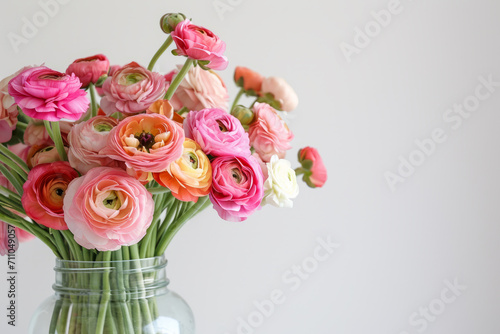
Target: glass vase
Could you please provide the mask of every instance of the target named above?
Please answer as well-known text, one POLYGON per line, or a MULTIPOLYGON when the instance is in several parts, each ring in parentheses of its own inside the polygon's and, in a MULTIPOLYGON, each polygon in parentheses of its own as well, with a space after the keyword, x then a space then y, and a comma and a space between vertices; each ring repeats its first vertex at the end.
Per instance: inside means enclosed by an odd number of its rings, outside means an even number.
POLYGON ((34 334, 96 334, 107 333, 176 334, 194 334, 195 330, 193 313, 187 303, 177 294, 167 288, 169 281, 166 275, 166 259, 162 256, 147 259, 116 261, 71 261, 57 259, 55 268, 56 278, 53 287, 55 293, 41 304, 31 319, 29 333, 34 334))

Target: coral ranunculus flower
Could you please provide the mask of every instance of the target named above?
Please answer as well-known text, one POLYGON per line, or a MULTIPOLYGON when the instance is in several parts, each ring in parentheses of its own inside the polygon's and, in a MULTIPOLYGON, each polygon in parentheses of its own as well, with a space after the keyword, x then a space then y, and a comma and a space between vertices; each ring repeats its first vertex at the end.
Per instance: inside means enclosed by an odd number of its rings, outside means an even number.
POLYGON ((108 59, 105 55, 99 54, 90 57, 82 58, 76 60, 67 68, 66 73, 70 75, 73 73, 79 78, 82 83, 82 87, 87 87, 91 83, 97 83, 102 76, 107 75, 110 67, 110 64, 108 59))
POLYGON ((327 179, 327 171, 321 157, 316 149, 312 147, 306 147, 299 150, 298 155, 299 162, 301 163, 304 170, 303 179, 307 184, 310 188, 322 187, 325 183, 327 179))
POLYGON ((66 230, 68 228, 64 220, 63 205, 63 200, 69 183, 74 179, 78 177, 78 173, 66 162, 60 161, 48 164, 43 164, 36 166, 29 172, 27 181, 23 186, 24 192, 21 199, 23 207, 30 218, 40 224, 56 230, 66 230))
POLYGON ((209 62, 206 67, 217 70, 224 70, 228 64, 228 60, 223 54, 226 48, 226 44, 216 35, 211 31, 203 27, 191 24, 190 20, 184 20, 177 25, 174 31, 170 33, 177 47, 175 51, 177 55, 186 56, 192 59, 209 62))
POLYGON ((127 246, 135 244, 143 238, 153 219, 154 203, 152 196, 140 182, 122 170, 108 167, 97 167, 92 169, 85 175, 74 180, 68 187, 64 201, 64 213, 68 227, 73 234, 77 243, 88 249, 96 249, 100 251, 118 250, 123 244, 127 246))
POLYGON ((183 145, 184 149, 182 156, 174 162, 170 164, 167 170, 163 172, 154 174, 155 180, 161 185, 170 189, 173 196, 182 201, 188 201, 197 202, 198 198, 209 194, 212 181, 212 171, 210 161, 196 142, 186 137, 183 145))
POLYGON ((229 221, 240 222, 245 220, 255 211, 259 208, 264 195, 263 184, 263 174, 258 162, 253 156, 245 157, 236 157, 227 156, 215 158, 212 162, 212 171, 213 175, 212 188, 209 197, 215 209, 221 218, 229 221))
POLYGON ((118 69, 112 76, 107 78, 102 87, 104 95, 100 104, 103 111, 108 115, 119 112, 129 115, 137 114, 145 111, 153 103, 164 96, 167 87, 164 77, 158 73, 150 71, 135 62, 132 62, 118 69))
POLYGON ((177 159, 182 155, 183 147, 183 143, 185 138, 183 129, 179 124, 163 115, 157 114, 142 114, 129 117, 121 121, 116 127, 112 129, 108 137, 108 144, 100 153, 108 156, 113 159, 125 162, 127 167, 139 171, 158 173, 166 170, 169 164, 177 159))
POLYGON ((8 89, 10 95, 14 98, 15 102, 27 116, 37 119, 51 121, 60 121, 61 119, 74 120, 80 119, 81 115, 86 112, 89 106, 90 102, 86 95, 86 92, 81 89, 81 82, 74 74, 70 75, 52 70, 44 66, 27 68, 10 81, 8 89))
POLYGON ((244 88, 244 90, 249 91, 253 91, 254 94, 257 95, 261 92, 262 84, 264 77, 257 72, 245 67, 237 66, 235 70, 234 76, 234 80, 237 86, 244 88))

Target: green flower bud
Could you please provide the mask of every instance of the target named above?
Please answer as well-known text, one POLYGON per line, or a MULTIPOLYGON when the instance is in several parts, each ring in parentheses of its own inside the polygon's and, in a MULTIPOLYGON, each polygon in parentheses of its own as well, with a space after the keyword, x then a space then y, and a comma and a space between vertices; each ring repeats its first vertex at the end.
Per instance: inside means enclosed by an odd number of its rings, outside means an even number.
POLYGON ((243 126, 248 125, 253 121, 254 117, 254 114, 252 110, 241 105, 237 105, 232 109, 231 114, 239 120, 243 126))
POLYGON ((169 13, 164 15, 163 15, 161 19, 160 20, 160 26, 163 32, 167 33, 165 34, 169 34, 174 30, 177 25, 178 24, 186 19, 185 15, 181 13, 169 13))

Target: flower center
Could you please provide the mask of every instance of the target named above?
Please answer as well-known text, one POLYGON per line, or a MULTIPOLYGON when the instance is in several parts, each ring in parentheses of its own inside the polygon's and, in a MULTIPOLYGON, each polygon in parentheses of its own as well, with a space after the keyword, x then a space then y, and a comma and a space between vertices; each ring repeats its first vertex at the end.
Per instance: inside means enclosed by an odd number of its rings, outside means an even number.
POLYGON ((220 121, 217 121, 217 123, 221 132, 227 132, 228 130, 226 126, 220 121))
POLYGON ((116 210, 120 208, 121 204, 121 202, 117 195, 115 191, 111 191, 109 194, 103 201, 104 206, 107 208, 116 210))
POLYGON ((139 140, 139 144, 149 152, 149 151, 151 148, 155 143, 155 136, 150 133, 146 133, 144 132, 137 136, 135 137, 139 140))
POLYGON ((241 173, 239 169, 235 168, 231 169, 231 175, 238 185, 239 183, 240 185, 242 178, 241 173))
POLYGON ((199 164, 198 157, 193 152, 189 152, 184 155, 184 159, 188 162, 193 169, 197 169, 198 167, 198 162, 199 164))
POLYGON ((113 127, 111 125, 104 123, 100 123, 102 124, 96 124, 94 127, 94 129, 98 132, 110 132, 113 127))
POLYGON ((135 84, 145 79, 146 78, 142 75, 138 73, 134 73, 127 75, 125 78, 125 85, 127 86, 135 84))
POLYGON ((52 74, 46 74, 48 75, 43 75, 38 78, 40 79, 57 80, 61 79, 61 76, 56 75, 52 74))

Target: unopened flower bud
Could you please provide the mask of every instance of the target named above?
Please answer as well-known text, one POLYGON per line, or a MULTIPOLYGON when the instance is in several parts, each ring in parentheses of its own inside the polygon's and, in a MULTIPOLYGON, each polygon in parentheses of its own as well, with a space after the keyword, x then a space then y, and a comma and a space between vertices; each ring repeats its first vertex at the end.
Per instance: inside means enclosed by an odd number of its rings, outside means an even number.
POLYGON ((231 114, 235 117, 240 121, 242 125, 248 125, 252 122, 254 118, 254 114, 252 110, 241 105, 237 105, 232 109, 231 114))
POLYGON ((166 34, 170 34, 180 22, 186 20, 186 16, 184 14, 180 13, 168 13, 163 16, 160 20, 160 24, 162 31, 166 33, 166 34))

